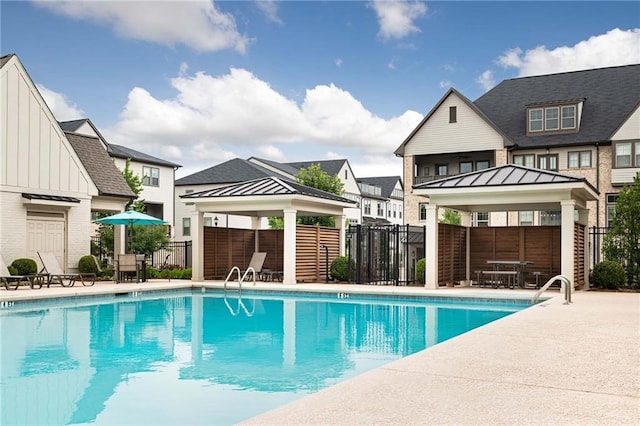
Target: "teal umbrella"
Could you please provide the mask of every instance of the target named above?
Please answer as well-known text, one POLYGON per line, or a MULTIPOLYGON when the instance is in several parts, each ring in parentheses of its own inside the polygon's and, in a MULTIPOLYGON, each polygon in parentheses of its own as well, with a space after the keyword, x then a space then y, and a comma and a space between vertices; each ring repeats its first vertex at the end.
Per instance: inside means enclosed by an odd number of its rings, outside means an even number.
POLYGON ((133 210, 129 210, 123 212, 95 220, 96 223, 114 225, 124 225, 129 227, 132 232, 132 225, 163 225, 167 224, 164 220, 139 212, 133 210))

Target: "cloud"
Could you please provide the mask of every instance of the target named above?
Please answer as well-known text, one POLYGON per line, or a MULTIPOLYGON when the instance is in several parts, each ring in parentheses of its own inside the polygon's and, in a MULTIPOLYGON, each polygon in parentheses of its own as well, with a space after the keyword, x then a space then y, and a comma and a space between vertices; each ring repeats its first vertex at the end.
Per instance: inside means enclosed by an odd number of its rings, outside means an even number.
POLYGON ((188 161, 213 164, 256 150, 260 155, 276 160, 285 161, 282 146, 295 143, 303 147, 307 157, 320 150, 325 151, 335 148, 338 152, 348 150, 357 156, 372 155, 392 152, 421 120, 423 115, 413 111, 406 111, 402 115, 388 119, 381 118, 369 111, 348 92, 334 85, 318 85, 307 90, 300 104, 275 91, 270 85, 247 70, 232 68, 227 74, 214 76, 201 72, 188 75, 182 73, 186 67, 182 67, 180 75, 170 81, 177 95, 168 99, 159 99, 142 87, 133 88, 115 126, 102 131, 109 141, 184 164, 188 161))
POLYGON ((477 77, 475 81, 481 85, 486 92, 495 86, 495 82, 493 72, 490 70, 485 70, 481 75, 477 77))
POLYGON ((339 58, 338 58, 334 60, 335 65, 339 68, 342 66, 343 62, 343 60, 339 58))
POLYGON ((138 39, 169 46, 182 44, 198 51, 216 51, 226 49, 233 49, 244 54, 250 39, 239 33, 233 15, 221 12, 211 0, 169 1, 55 1, 37 0, 36 3, 54 13, 78 20, 87 20, 112 28, 115 33, 124 38, 138 39))
POLYGON ((278 15, 278 4, 274 1, 264 0, 260 0, 256 2, 257 7, 261 10, 269 21, 282 25, 283 23, 282 19, 278 15))
POLYGON ((57 121, 68 121, 83 118, 85 113, 73 103, 72 103, 62 94, 51 90, 40 84, 36 84, 38 89, 57 121))
POLYGON ((403 1, 380 1, 376 0, 369 4, 376 13, 380 27, 378 35, 385 40, 392 39, 400 39, 412 33, 421 31, 414 23, 415 20, 423 16, 427 13, 427 7, 425 3, 417 2, 413 1, 409 2, 403 1))
POLYGON ((452 81, 445 80, 443 80, 439 82, 439 87, 445 89, 451 88, 453 86, 451 82, 452 81))
POLYGON ((496 61, 504 68, 517 68, 519 76, 538 75, 587 69, 640 63, 640 29, 623 30, 616 28, 604 34, 593 36, 572 46, 562 46, 551 50, 544 46, 538 46, 525 52, 521 48, 517 47, 509 50, 496 61))

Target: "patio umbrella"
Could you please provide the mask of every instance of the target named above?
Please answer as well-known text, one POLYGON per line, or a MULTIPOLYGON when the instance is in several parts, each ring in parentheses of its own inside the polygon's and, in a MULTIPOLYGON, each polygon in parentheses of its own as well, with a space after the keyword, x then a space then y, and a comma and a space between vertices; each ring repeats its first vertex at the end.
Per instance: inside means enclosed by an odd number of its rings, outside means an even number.
POLYGON ((130 210, 95 220, 96 223, 114 225, 127 225, 132 232, 133 225, 163 225, 167 223, 161 219, 139 212, 133 210, 130 210))

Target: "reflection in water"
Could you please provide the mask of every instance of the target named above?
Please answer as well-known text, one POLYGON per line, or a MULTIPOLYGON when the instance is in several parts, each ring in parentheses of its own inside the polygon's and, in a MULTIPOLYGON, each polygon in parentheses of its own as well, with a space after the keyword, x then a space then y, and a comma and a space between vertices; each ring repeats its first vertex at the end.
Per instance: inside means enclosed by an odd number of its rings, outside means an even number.
POLYGON ((50 424, 232 424, 424 348, 501 317, 521 308, 502 305, 480 309, 476 306, 430 305, 411 303, 368 302, 339 299, 297 299, 278 297, 226 295, 185 293, 179 296, 120 298, 97 304, 62 302, 39 310, 7 309, 0 311, 2 343, 1 360, 2 410, 0 420, 1 425, 50 424))

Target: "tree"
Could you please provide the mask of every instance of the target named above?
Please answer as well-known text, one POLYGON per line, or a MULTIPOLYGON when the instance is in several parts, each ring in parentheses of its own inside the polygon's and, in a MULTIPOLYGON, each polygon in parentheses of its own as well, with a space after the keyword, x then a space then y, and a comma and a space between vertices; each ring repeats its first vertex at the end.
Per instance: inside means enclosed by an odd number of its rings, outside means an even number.
POLYGON ((625 186, 620 192, 615 207, 612 224, 603 242, 603 251, 606 259, 620 263, 624 266, 628 285, 635 287, 640 287, 640 173, 637 173, 631 186, 625 186))
POLYGON ((440 223, 460 226, 461 224, 461 216, 459 212, 452 210, 446 209, 442 218, 441 220, 440 218, 440 223))
MULTIPOLYGON (((325 191, 337 195, 342 195, 344 186, 342 182, 338 176, 331 176, 321 169, 320 165, 316 163, 306 168, 301 168, 299 172, 296 176, 296 180, 303 185, 325 191)), ((297 222, 299 224, 330 227, 335 227, 335 217, 325 216, 311 216, 309 217, 298 217, 297 222)), ((269 217, 269 225, 271 229, 282 229, 284 225, 283 219, 276 217, 269 217)))
POLYGON ((140 212, 145 212, 145 206, 144 199, 139 198, 139 197, 143 190, 143 179, 131 169, 130 165, 131 159, 127 158, 125 168, 121 173, 123 177, 134 194, 135 194, 136 198, 128 203, 125 208, 125 210, 134 210, 140 212))

